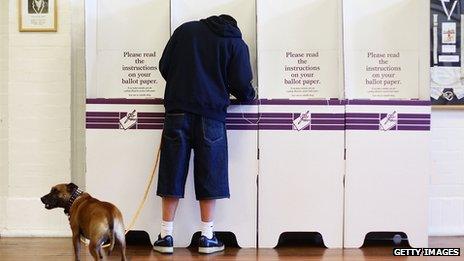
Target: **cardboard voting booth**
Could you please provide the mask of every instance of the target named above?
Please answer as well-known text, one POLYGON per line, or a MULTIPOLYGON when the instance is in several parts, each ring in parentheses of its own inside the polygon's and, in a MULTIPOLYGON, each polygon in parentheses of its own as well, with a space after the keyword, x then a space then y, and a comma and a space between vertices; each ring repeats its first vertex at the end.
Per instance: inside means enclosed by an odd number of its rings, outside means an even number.
POLYGON ((428 239, 427 234, 427 188, 430 165, 429 149, 430 117, 429 84, 429 49, 428 40, 429 0, 396 0, 390 1, 344 0, 344 15, 345 87, 348 101, 346 107, 346 151, 345 215, 344 236, 345 247, 361 247, 368 232, 405 232, 412 247, 426 247, 428 239))
MULTIPOLYGON (((132 217, 142 197, 160 143, 164 117, 163 97, 165 84, 157 68, 163 50, 172 32, 183 22, 204 18, 214 14, 228 13, 234 15, 240 25, 251 51, 251 63, 256 67, 255 10, 253 1, 213 1, 180 1, 150 0, 134 2, 119 1, 97 1, 94 8, 87 7, 95 11, 88 14, 87 44, 88 52, 87 157, 87 190, 99 198, 113 202, 121 209, 127 224, 132 217), (150 25, 148 33, 140 31, 150 25), (104 186, 111 191, 101 190, 104 186)), ((240 247, 256 247, 256 221, 257 193, 256 180, 258 171, 257 152, 257 126, 248 122, 256 118, 258 110, 256 105, 237 105, 230 107, 228 119, 229 161, 229 176, 231 199, 218 201, 215 227, 216 231, 229 231, 235 233, 240 247)), ((194 196, 193 175, 193 161, 191 161, 186 187, 186 197, 180 202, 175 221, 174 233, 176 246, 184 247, 188 246, 200 220, 199 208, 194 196)), ((133 229, 148 231, 153 242, 159 232, 159 225, 161 218, 161 199, 155 195, 156 180, 142 214, 133 229)))
MULTIPOLYGON (((165 83, 157 68, 163 49, 170 36, 170 0, 145 0, 135 3, 127 1, 102 0, 104 1, 88 1, 86 8, 87 103, 86 124, 86 190, 99 199, 112 202, 121 209, 126 226, 130 222, 143 195, 160 142, 164 115, 164 109, 162 105, 165 83), (146 28, 150 24, 150 33, 143 32, 140 28, 146 28)), ((161 218, 161 203, 152 190, 144 209, 134 229, 148 231, 153 241, 159 230, 157 223, 161 218)), ((188 239, 178 238, 179 243, 187 244, 188 239)))
MULTIPOLYGON (((227 116, 229 155, 229 178, 231 199, 217 202, 215 230, 234 233, 240 247, 275 247, 283 232, 319 232, 328 248, 360 247, 369 232, 405 232, 414 248, 427 246, 427 183, 429 167, 428 151, 430 124, 429 62, 429 3, 425 0, 256 0, 144 0, 138 1, 100 0, 87 2, 86 9, 87 101, 86 125, 87 163, 86 190, 100 199, 111 202, 120 207, 127 225, 135 212, 142 197, 160 144, 164 119, 163 99, 165 83, 159 72, 158 62, 171 33, 184 22, 221 14, 229 14, 235 17, 250 48, 250 55, 260 99, 248 105, 233 101, 227 116)), ((191 161, 186 187, 186 197, 180 203, 174 225, 175 246, 184 247, 188 246, 200 220, 199 206, 195 199, 191 161)), ((161 199, 155 195, 156 180, 141 215, 133 229, 147 231, 153 242, 158 235, 161 216, 161 199)))
POLYGON ((345 248, 362 247, 366 235, 370 232, 404 232, 408 237, 409 243, 414 247, 426 247, 428 240, 427 228, 428 224, 427 220, 428 212, 427 204, 428 200, 429 161, 430 119, 430 105, 428 101, 358 101, 348 101, 346 112, 346 138, 347 150, 345 196, 345 248))
POLYGON ((261 98, 259 132, 260 167, 259 178, 259 247, 275 247, 281 234, 285 232, 319 232, 322 236, 325 245, 334 248, 342 248, 343 224, 343 190, 344 160, 344 110, 342 85, 343 79, 341 15, 342 7, 340 0, 305 0, 291 1, 259 0, 258 5, 258 44, 259 90, 261 98))

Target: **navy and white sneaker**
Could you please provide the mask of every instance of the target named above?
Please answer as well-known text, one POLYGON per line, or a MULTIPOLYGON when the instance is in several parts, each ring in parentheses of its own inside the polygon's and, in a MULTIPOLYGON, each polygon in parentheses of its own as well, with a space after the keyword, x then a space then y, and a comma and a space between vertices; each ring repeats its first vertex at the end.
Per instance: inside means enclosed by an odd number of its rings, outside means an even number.
POLYGON ((223 243, 217 239, 216 235, 214 234, 213 233, 213 238, 209 239, 205 236, 200 236, 199 241, 199 245, 198 252, 204 254, 209 254, 224 251, 225 247, 223 243))
POLYGON ((161 235, 158 235, 158 239, 154 244, 153 249, 158 252, 165 254, 172 254, 174 250, 173 243, 173 237, 169 235, 168 235, 163 238, 161 238, 161 235))

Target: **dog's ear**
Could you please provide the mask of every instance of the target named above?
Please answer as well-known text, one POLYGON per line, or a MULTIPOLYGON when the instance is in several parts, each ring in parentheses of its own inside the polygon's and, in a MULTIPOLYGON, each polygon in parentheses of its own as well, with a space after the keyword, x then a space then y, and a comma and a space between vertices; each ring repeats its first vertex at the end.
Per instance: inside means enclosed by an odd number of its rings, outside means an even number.
POLYGON ((67 183, 67 190, 70 194, 71 193, 76 189, 79 187, 77 185, 73 183, 69 183, 68 185, 67 183))

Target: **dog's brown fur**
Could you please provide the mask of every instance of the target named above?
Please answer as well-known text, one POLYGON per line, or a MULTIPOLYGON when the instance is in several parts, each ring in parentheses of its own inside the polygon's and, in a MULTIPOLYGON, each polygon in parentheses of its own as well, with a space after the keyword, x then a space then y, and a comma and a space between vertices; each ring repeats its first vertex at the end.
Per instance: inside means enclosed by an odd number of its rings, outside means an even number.
MULTIPOLYGON (((120 248, 122 260, 126 260, 125 251, 126 246, 125 239, 125 233, 122 215, 120 211, 111 203, 100 201, 92 197, 88 193, 84 193, 77 198, 69 209, 69 220, 72 232, 72 238, 76 260, 79 260, 80 244, 80 239, 81 235, 90 240, 89 251, 95 260, 99 260, 103 258, 102 244, 109 238, 110 242, 109 255, 113 249, 115 242, 117 242, 120 248)), ((64 208, 65 212, 70 198, 73 192, 77 187, 74 183, 68 184, 60 184, 52 187, 50 193, 42 197, 41 200, 47 209, 60 208, 64 208)))

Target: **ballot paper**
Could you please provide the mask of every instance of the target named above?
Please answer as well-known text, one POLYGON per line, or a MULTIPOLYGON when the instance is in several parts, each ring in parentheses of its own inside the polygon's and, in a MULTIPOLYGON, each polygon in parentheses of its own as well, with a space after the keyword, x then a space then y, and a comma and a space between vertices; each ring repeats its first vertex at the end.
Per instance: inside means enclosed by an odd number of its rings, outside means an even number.
POLYGON ((398 121, 398 114, 395 110, 393 113, 387 114, 387 116, 380 120, 380 129, 384 131, 387 131, 392 129, 397 125, 398 121))
POLYGON ((301 115, 293 121, 294 128, 299 131, 300 131, 306 128, 310 125, 311 122, 310 117, 310 112, 308 111, 304 113, 301 113, 301 115))
POLYGON ((130 113, 129 113, 119 121, 120 127, 122 129, 126 130, 132 128, 137 122, 137 112, 138 111, 134 110, 130 113))

